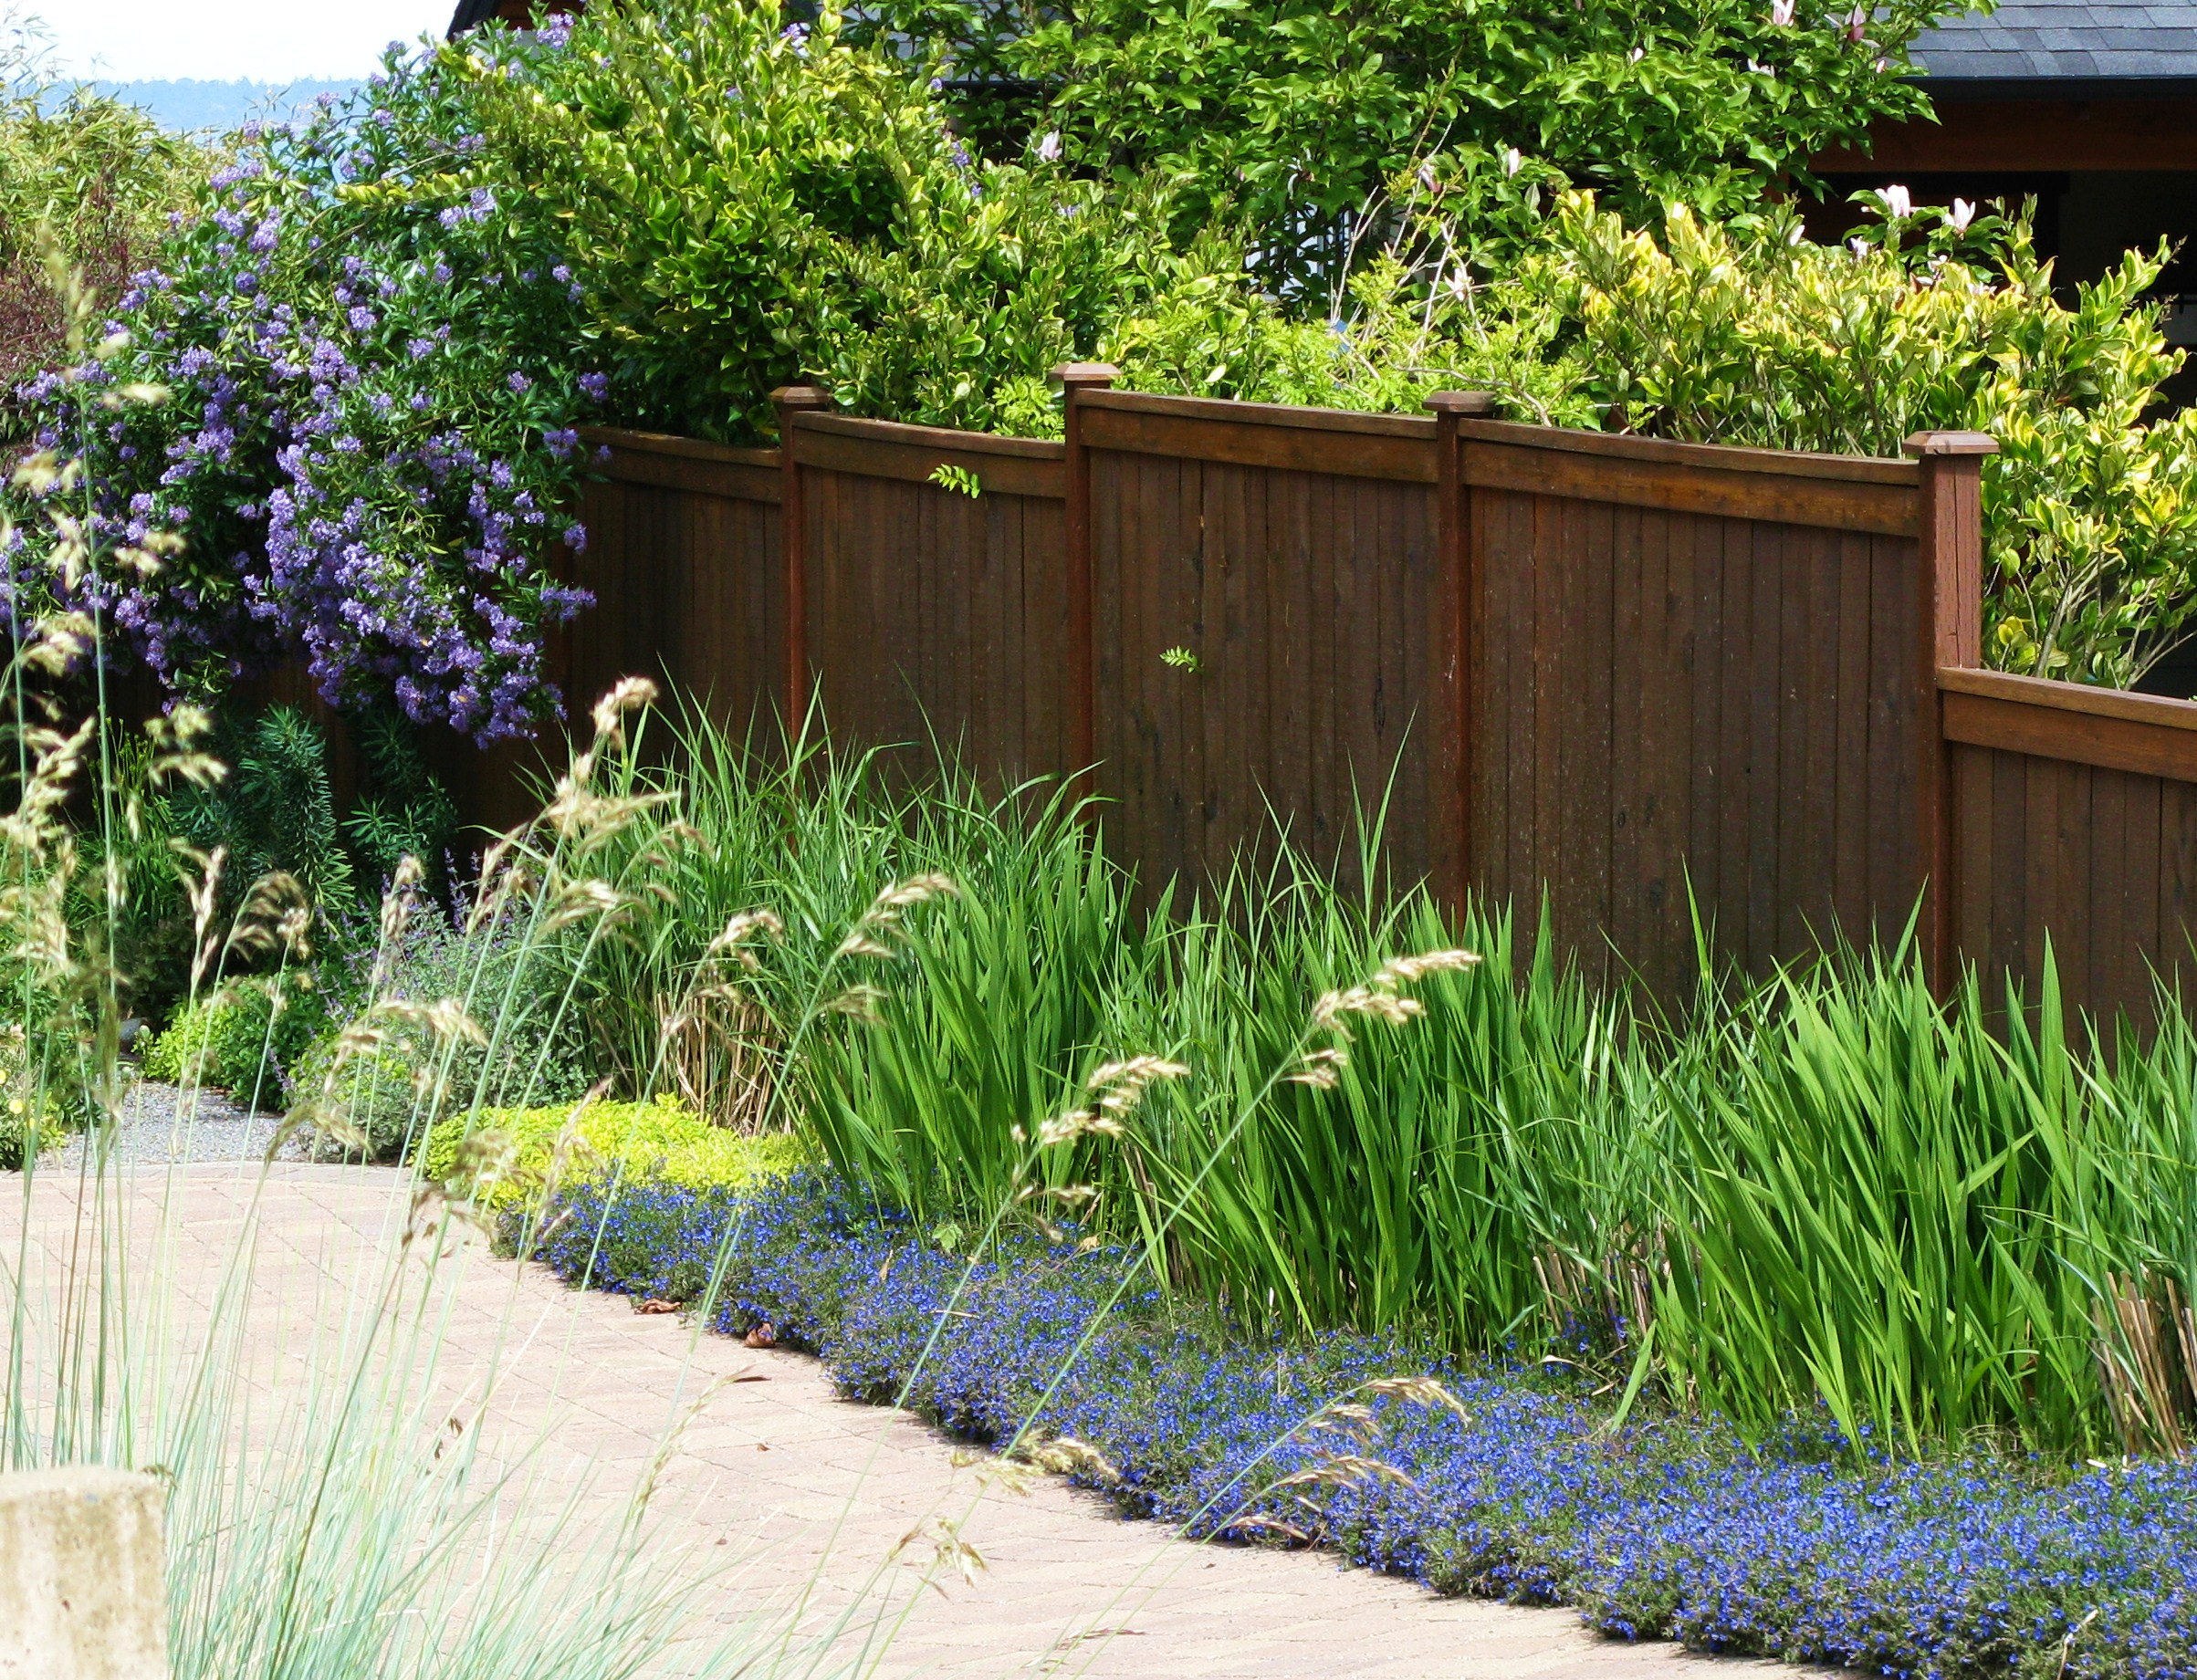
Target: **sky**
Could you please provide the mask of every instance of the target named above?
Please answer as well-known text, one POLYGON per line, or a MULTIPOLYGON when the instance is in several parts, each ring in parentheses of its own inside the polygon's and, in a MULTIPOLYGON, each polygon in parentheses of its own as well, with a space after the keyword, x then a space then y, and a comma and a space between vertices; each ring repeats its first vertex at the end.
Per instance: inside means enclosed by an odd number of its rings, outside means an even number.
POLYGON ((57 69, 66 77, 109 81, 241 78, 267 82, 358 79, 371 73, 385 45, 447 28, 454 0, 30 0, 19 8, 40 18, 56 51, 57 69))

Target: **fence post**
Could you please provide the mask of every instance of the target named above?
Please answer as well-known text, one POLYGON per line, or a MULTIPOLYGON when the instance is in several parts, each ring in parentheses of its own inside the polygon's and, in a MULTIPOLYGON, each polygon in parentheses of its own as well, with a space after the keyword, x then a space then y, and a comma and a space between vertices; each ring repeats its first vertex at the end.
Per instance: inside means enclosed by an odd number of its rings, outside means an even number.
POLYGON ((1078 795, 1091 792, 1091 777, 1096 761, 1094 607, 1089 457, 1082 437, 1082 397, 1085 391, 1106 389, 1118 376, 1118 370, 1110 364, 1076 362, 1058 366, 1051 374, 1062 389, 1065 483, 1064 537, 1069 614, 1066 680, 1069 690, 1070 753, 1078 795))
POLYGON ((1981 461, 1999 447, 1988 434, 1972 432, 1924 432, 1907 438, 1904 452, 1918 458, 1920 471, 1918 571, 1921 614, 1920 642, 1920 845, 1927 882, 1922 927, 1927 974, 1940 997, 1950 997, 1957 976, 1955 922, 1959 850, 1951 746, 1945 739, 1937 673, 1942 667, 1972 667, 1982 663, 1983 548, 1981 506, 1981 461))
POLYGON ((166 1612, 162 1488, 151 1476, 96 1466, 81 1466, 0 1476, 0 1678, 19 1680, 166 1680, 166 1612))
POLYGON ((785 660, 784 725, 790 747, 806 720, 810 687, 806 646, 805 524, 800 471, 794 444, 796 415, 800 412, 829 410, 834 404, 829 391, 815 386, 793 386, 775 390, 770 396, 778 412, 781 475, 780 530, 785 605, 784 642, 785 660))
POLYGON ((1474 883, 1471 832, 1475 754, 1472 677, 1480 584, 1470 537, 1470 490, 1464 480, 1459 422, 1467 418, 1484 418, 1494 412, 1495 398, 1488 392, 1447 391, 1430 393, 1423 402, 1437 420, 1437 561, 1450 597, 1449 659, 1445 675, 1450 686, 1449 727, 1451 736, 1449 762, 1441 766, 1453 802, 1450 822, 1454 838, 1448 894, 1461 910, 1474 883))

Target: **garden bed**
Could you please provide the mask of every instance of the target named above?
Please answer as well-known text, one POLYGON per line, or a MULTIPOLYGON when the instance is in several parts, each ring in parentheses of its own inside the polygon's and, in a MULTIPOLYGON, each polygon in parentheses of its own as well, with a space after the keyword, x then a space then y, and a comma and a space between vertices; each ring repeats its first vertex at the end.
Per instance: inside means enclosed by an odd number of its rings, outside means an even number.
POLYGON ((1916 1463, 1849 1453, 1827 1424, 1798 1420, 1759 1454, 1717 1421, 1638 1415, 1613 1427, 1607 1380, 1561 1367, 1460 1366, 1397 1339, 1339 1333, 1307 1344, 1243 1334, 1162 1300, 1122 1251, 1013 1237, 981 1262, 956 1257, 899 1219, 858 1207, 820 1174, 804 1172, 742 1195, 652 1183, 575 1185, 560 1195, 539 1255, 567 1280, 651 1299, 701 1299, 716 1257, 725 1256, 712 1328, 738 1334, 768 1323, 778 1341, 814 1351, 851 1396, 910 1408, 969 1439, 1021 1445, 1136 1515, 1169 1520, 1194 1536, 1329 1546, 1355 1562, 1418 1580, 1437 1591, 1575 1606, 1591 1625, 1618 1638, 1674 1638, 1699 1649, 1842 1664, 1899 1675, 2108 1675, 2158 1680, 2197 1675, 2197 1466, 2149 1461, 2059 1463, 1979 1452, 1916 1463), (1429 1375, 1451 1396, 1377 1391, 1367 1383, 1429 1375))

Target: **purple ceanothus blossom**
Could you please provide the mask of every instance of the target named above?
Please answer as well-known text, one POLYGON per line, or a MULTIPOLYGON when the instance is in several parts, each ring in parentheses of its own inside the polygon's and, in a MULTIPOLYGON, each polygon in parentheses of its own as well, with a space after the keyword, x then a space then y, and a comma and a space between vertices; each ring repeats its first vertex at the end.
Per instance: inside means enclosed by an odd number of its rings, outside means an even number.
MULTIPOLYGON (((485 742, 528 735, 562 708, 543 668, 545 632, 590 604, 587 593, 557 584, 547 563, 559 544, 577 550, 586 535, 568 516, 590 462, 575 423, 609 394, 607 379, 570 360, 581 335, 567 297, 571 278, 547 231, 476 179, 445 209, 336 191, 381 177, 383 158, 479 156, 480 136, 447 134, 432 63, 396 57, 371 89, 292 129, 258 124, 240 132, 240 156, 214 178, 200 214, 177 221, 158 268, 133 277, 118 311, 131 346, 110 362, 33 380, 20 391, 45 443, 83 451, 99 501, 94 539, 140 542, 155 531, 183 535, 186 547, 152 576, 94 573, 80 589, 172 688, 201 693, 298 656, 330 703, 392 700, 415 721, 443 723, 485 742), (107 406, 114 388, 137 381, 168 388, 164 404, 107 406), (561 289, 500 287, 495 276, 524 271, 561 289)), ((0 556, 13 600, 52 581, 20 536, 0 556)))

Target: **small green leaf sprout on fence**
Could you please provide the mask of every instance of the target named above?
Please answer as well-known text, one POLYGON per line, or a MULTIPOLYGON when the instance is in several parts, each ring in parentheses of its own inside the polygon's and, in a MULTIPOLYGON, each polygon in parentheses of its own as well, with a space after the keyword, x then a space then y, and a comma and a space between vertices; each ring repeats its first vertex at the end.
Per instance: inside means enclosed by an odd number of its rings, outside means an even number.
POLYGON ((1188 648, 1177 645, 1166 650, 1161 656, 1163 663, 1172 668, 1194 675, 1202 672, 1202 662, 1198 655, 1188 648))
POLYGON ((982 496, 982 483, 975 472, 951 464, 941 464, 930 475, 930 482, 948 490, 957 492, 973 499, 982 496))

